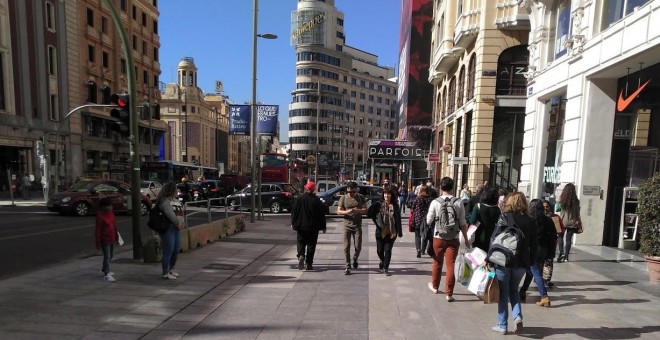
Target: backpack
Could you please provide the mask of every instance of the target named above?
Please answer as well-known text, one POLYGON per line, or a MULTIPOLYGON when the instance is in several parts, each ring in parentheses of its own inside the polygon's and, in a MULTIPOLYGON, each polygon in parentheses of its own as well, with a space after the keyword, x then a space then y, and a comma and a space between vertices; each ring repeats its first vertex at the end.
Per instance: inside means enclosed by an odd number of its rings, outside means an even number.
POLYGON ((446 240, 452 240, 457 238, 460 231, 459 227, 460 227, 456 210, 454 205, 459 199, 455 197, 443 199, 439 198, 435 199, 440 203, 440 209, 438 218, 435 223, 434 235, 446 240))
POLYGON ((160 234, 166 232, 169 227, 171 222, 164 213, 161 209, 158 204, 154 204, 152 208, 149 213, 149 219, 147 223, 147 226, 154 231, 160 234))
POLYGON ((489 248, 488 255, 488 261, 497 265, 504 267, 516 267, 518 263, 517 257, 519 253, 518 248, 523 246, 525 237, 523 232, 516 223, 511 213, 506 213, 505 215, 508 225, 501 227, 500 232, 495 234, 494 238, 489 248))

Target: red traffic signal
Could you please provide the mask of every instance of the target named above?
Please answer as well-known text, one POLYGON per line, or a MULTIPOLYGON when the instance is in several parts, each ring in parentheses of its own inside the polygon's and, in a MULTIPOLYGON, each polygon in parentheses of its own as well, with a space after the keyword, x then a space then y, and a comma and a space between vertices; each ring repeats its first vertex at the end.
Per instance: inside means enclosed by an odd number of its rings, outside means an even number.
POLYGON ((130 96, 127 94, 113 94, 110 98, 112 104, 118 106, 110 111, 110 115, 118 120, 112 123, 112 130, 119 132, 123 137, 130 137, 130 121, 131 117, 130 110, 130 96))

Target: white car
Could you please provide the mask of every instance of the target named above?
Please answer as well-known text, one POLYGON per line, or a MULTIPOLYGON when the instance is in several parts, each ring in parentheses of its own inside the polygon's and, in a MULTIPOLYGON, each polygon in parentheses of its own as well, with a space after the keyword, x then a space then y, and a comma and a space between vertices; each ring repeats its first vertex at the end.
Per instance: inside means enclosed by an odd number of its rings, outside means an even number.
POLYGON ((160 183, 156 181, 141 181, 140 188, 141 193, 146 196, 152 201, 154 201, 158 195, 162 187, 161 183, 160 183))

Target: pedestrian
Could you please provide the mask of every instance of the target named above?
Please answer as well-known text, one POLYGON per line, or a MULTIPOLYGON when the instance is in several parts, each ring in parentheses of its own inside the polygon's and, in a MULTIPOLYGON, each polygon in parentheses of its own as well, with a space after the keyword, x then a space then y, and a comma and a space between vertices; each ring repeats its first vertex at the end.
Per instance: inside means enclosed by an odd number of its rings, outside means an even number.
POLYGON ((497 206, 501 209, 499 210, 503 210, 503 206, 506 200, 508 193, 506 189, 502 188, 501 187, 498 191, 498 196, 499 194, 497 206))
POLYGON ((555 286, 551 279, 552 279, 553 267, 554 258, 556 254, 557 242, 565 230, 563 223, 560 216, 554 213, 553 205, 548 201, 544 199, 543 203, 545 216, 546 215, 552 220, 555 227, 556 236, 555 237, 555 244, 550 247, 546 256, 543 266, 543 278, 545 283, 548 288, 551 288, 555 286))
POLYGON ((549 249, 554 248, 557 242, 557 235, 553 221, 544 213, 543 200, 535 199, 530 202, 530 215, 535 220, 538 234, 538 249, 536 258, 530 265, 526 272, 522 287, 520 289, 519 294, 522 302, 526 301, 526 292, 533 278, 541 298, 536 304, 539 306, 550 307, 550 301, 543 277, 542 273, 544 260, 546 260, 549 249))
POLYGON ((96 216, 95 229, 96 248, 101 250, 103 255, 102 269, 100 270, 104 273, 104 281, 115 282, 114 274, 110 270, 110 261, 112 260, 114 251, 114 246, 118 241, 118 233, 116 225, 115 216, 113 212, 113 204, 110 198, 104 197, 99 202, 99 210, 96 216))
POLYGON ((377 249, 377 254, 380 260, 379 265, 379 269, 384 271, 385 275, 390 276, 389 267, 391 259, 393 246, 397 237, 403 237, 400 212, 393 188, 388 187, 384 189, 381 202, 375 202, 369 208, 368 215, 373 221, 375 225, 375 237, 377 249))
MULTIPOLYGON (((409 221, 409 231, 415 233, 415 244, 417 252, 417 258, 421 258, 421 253, 427 249, 427 242, 431 242, 433 241, 426 238, 426 230, 422 230, 422 222, 426 217, 430 205, 432 200, 429 194, 429 189, 425 185, 420 188, 419 195, 413 202, 411 208, 412 217, 409 221)), ((427 227, 429 225, 423 225, 427 227)))
POLYGON ((512 308, 512 316, 514 320, 514 333, 522 332, 523 322, 522 307, 518 288, 527 269, 536 257, 538 246, 537 229, 535 221, 528 214, 528 204, 523 192, 513 192, 508 195, 503 206, 503 210, 491 239, 491 245, 497 235, 508 226, 508 220, 512 219, 525 236, 518 243, 516 249, 516 257, 512 265, 506 267, 495 265, 495 273, 499 284, 500 292, 498 304, 498 324, 491 329, 499 334, 506 334, 508 329, 508 302, 512 308))
POLYGON ((162 255, 161 263, 162 269, 162 279, 174 280, 180 275, 174 271, 180 249, 180 245, 181 239, 180 230, 184 229, 183 216, 183 209, 180 202, 175 199, 176 187, 173 183, 169 183, 164 184, 156 199, 155 203, 163 212, 170 222, 168 228, 162 233, 158 233, 161 239, 162 255))
POLYGON ((452 195, 454 184, 454 179, 447 177, 443 177, 440 182, 440 186, 441 194, 439 198, 432 201, 426 216, 426 221, 429 226, 436 224, 433 239, 433 251, 432 282, 428 283, 428 287, 433 293, 438 294, 440 279, 443 266, 443 260, 446 267, 445 293, 447 302, 454 302, 453 292, 455 283, 454 268, 460 244, 459 237, 459 233, 463 235, 466 244, 469 248, 469 241, 467 237, 467 227, 464 208, 460 200, 452 195), (454 221, 448 221, 443 211, 448 211, 453 208, 454 221), (449 229, 449 223, 451 223, 451 229, 449 229), (446 220, 445 225, 441 225, 446 220))
POLYGON ((343 217, 343 243, 346 267, 344 273, 346 275, 351 275, 351 264, 354 270, 358 268, 358 258, 360 254, 362 245, 362 215, 367 213, 366 199, 362 195, 358 193, 358 187, 356 183, 351 181, 347 183, 346 194, 339 199, 338 205, 337 214, 343 217), (351 256, 350 252, 351 244, 353 238, 354 252, 351 263, 351 256))
POLYGON ((472 196, 472 192, 469 187, 468 183, 464 183, 462 189, 460 193, 460 197, 461 201, 463 204, 466 212, 470 210, 467 209, 472 196))
POLYGON ((293 204, 291 212, 291 228, 297 232, 297 247, 298 269, 313 270, 313 262, 319 231, 326 232, 325 206, 315 194, 316 186, 314 182, 307 182, 304 193, 296 198, 293 204))
POLYGON ((490 244, 490 240, 501 213, 500 209, 497 204, 498 198, 498 192, 493 188, 487 188, 480 191, 477 199, 478 203, 476 203, 472 211, 467 219, 470 225, 477 225, 477 229, 474 233, 474 241, 472 245, 487 252, 490 244))
POLYGON ((399 206, 401 210, 401 214, 404 214, 408 197, 408 191, 404 183, 402 183, 399 189, 399 194, 398 192, 399 200, 399 206))
POLYGON ((577 230, 577 224, 581 223, 580 218, 580 202, 576 194, 576 190, 573 183, 567 183, 563 189, 559 199, 560 209, 560 214, 565 230, 559 239, 559 256, 557 260, 558 263, 568 262, 572 243, 573 236, 577 230))
POLYGON ((30 199, 30 194, 29 189, 30 191, 31 181, 29 176, 26 172, 22 178, 22 197, 25 201, 30 199))
MULTIPOLYGON (((426 185, 429 189, 430 198, 435 199, 439 197, 439 195, 438 191, 434 187, 432 182, 430 181, 429 180, 426 184, 426 185)), ((453 188, 452 189, 453 191, 453 188)))

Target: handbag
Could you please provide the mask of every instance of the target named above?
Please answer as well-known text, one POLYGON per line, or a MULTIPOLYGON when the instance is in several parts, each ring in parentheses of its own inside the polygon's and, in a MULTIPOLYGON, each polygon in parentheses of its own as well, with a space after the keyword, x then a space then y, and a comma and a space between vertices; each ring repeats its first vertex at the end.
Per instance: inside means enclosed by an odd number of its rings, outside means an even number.
POLYGON ((580 219, 578 219, 574 224, 575 230, 576 228, 575 232, 576 234, 580 234, 583 233, 583 227, 582 223, 580 219))

